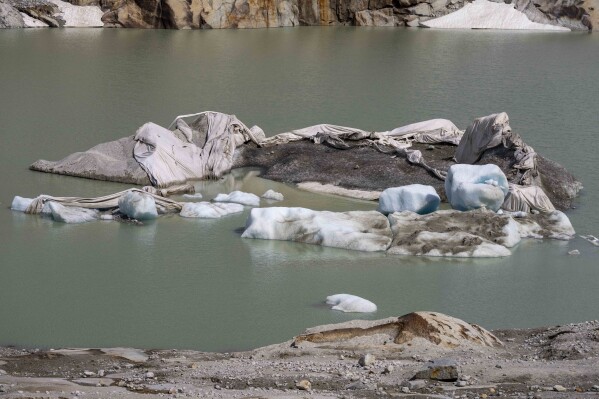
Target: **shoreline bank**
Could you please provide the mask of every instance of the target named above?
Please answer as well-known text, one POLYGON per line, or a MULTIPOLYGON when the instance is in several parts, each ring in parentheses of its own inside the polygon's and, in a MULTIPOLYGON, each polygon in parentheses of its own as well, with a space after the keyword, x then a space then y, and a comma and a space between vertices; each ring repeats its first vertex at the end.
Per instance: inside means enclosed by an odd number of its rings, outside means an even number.
POLYGON ((503 343, 491 346, 473 342, 471 332, 460 338, 460 334, 447 330, 440 334, 428 325, 424 328, 418 327, 414 336, 399 344, 387 340, 387 330, 369 334, 359 333, 352 337, 339 338, 338 333, 348 324, 317 327, 306 331, 328 330, 337 336, 325 342, 311 342, 301 339, 305 334, 289 341, 249 351, 230 353, 214 353, 189 350, 136 350, 127 348, 47 350, 0 347, 0 396, 9 398, 106 397, 124 398, 151 397, 304 397, 333 397, 480 398, 503 397, 540 398, 583 398, 599 396, 599 320, 545 328, 494 330, 493 334, 503 343), (438 370, 441 374, 422 374, 428 370, 438 370), (450 344, 456 339, 461 341, 457 347, 450 344))

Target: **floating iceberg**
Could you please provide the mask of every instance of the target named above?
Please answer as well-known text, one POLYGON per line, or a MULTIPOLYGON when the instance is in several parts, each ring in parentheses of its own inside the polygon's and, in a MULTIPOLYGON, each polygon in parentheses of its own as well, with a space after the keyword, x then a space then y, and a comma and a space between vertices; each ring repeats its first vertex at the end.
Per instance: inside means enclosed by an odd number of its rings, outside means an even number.
POLYGON ((156 204, 154 198, 150 195, 135 191, 127 191, 118 199, 118 208, 121 213, 132 219, 143 220, 155 219, 158 215, 156 204))
POLYGON ((219 218, 229 214, 242 212, 244 209, 243 205, 234 203, 220 203, 198 202, 197 203, 191 202, 184 203, 181 211, 180 216, 188 218, 219 218))
POLYGON ((229 194, 218 194, 214 199, 215 202, 229 202, 236 203, 249 206, 260 206, 260 198, 256 195, 251 193, 247 193, 239 191, 234 191, 229 194))
POLYGON ((293 241, 363 251, 385 251, 391 242, 392 236, 388 220, 381 213, 374 211, 333 212, 323 211, 315 211, 303 208, 270 207, 272 208, 253 208, 249 217, 242 237, 247 238, 269 239, 293 241))
POLYGON ((454 209, 465 211, 485 207, 496 212, 500 209, 509 190, 507 178, 498 166, 493 164, 481 165, 456 164, 450 167, 445 182, 445 189, 448 200, 454 209))
POLYGON ((326 304, 333 305, 331 309, 334 310, 339 310, 345 312, 353 312, 368 313, 377 311, 377 306, 372 302, 358 296, 347 294, 337 294, 326 297, 326 304))
POLYGON ((29 206, 30 206, 34 199, 17 196, 16 195, 13 199, 11 206, 11 209, 15 211, 25 212, 29 206))
POLYGON ((468 3, 462 8, 454 12, 438 18, 429 20, 421 23, 424 27, 447 29, 478 29, 543 30, 570 31, 570 29, 563 27, 533 22, 523 13, 515 9, 513 4, 508 4, 483 0, 475 0, 474 2, 468 3))
POLYGON ((383 191, 380 195, 378 209, 380 213, 387 214, 395 212, 408 211, 414 212, 420 214, 425 214, 433 212, 438 209, 440 202, 440 198, 435 189, 431 186, 415 184, 405 186, 389 188, 383 191))
POLYGON ((77 207, 64 206, 57 202, 49 201, 47 205, 54 220, 58 222, 69 223, 82 223, 92 221, 99 219, 99 212, 96 210, 77 207))
POLYGON ((271 189, 268 189, 262 196, 262 198, 269 199, 269 200, 282 201, 284 200, 284 195, 271 189))

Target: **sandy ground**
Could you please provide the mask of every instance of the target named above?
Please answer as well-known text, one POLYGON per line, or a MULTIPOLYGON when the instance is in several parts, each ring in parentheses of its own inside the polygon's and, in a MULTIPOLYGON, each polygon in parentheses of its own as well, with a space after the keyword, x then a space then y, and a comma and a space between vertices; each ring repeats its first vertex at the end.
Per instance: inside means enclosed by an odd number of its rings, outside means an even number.
POLYGON ((420 338, 399 346, 393 343, 376 346, 302 342, 294 346, 293 340, 248 352, 228 353, 208 353, 196 351, 169 350, 103 349, 55 350, 24 349, 7 347, 0 348, 0 398, 138 398, 171 397, 233 398, 363 398, 386 397, 425 398, 599 398, 599 320, 579 324, 524 330, 500 330, 492 332, 505 344, 500 347, 485 347, 474 345, 463 345, 453 349, 443 348, 420 338), (411 380, 418 371, 427 369, 433 360, 447 363, 458 374, 451 382, 426 379, 411 380), (367 353, 374 356, 374 363, 364 366, 358 360, 367 353))

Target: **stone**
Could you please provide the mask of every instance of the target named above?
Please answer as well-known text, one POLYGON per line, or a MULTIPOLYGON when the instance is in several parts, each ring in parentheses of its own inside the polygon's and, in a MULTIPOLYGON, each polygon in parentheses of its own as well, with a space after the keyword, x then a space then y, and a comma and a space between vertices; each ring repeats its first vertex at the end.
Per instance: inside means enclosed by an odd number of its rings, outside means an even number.
POLYGON ((150 371, 146 373, 145 376, 145 377, 149 379, 153 379, 155 376, 156 375, 152 372, 150 371))
POLYGON ((453 382, 457 381, 459 377, 459 373, 457 364, 455 361, 448 359, 441 359, 433 361, 424 369, 417 372, 412 379, 424 379, 441 381, 448 382, 453 382))
POLYGON ((564 386, 560 385, 554 385, 553 388, 554 391, 559 392, 566 392, 567 390, 564 386))
POLYGON ((370 354, 365 354, 360 357, 358 363, 360 366, 365 367, 372 365, 375 361, 376 359, 374 355, 370 354))
POLYGON ((299 390, 310 391, 311 389, 311 383, 310 381, 306 379, 302 379, 296 383, 296 388, 299 390))
POLYGON ((426 380, 420 379, 414 379, 416 380, 412 380, 404 381, 401 385, 401 386, 406 387, 411 391, 412 391, 425 388, 427 384, 426 380))
POLYGON ((21 28, 25 27, 25 23, 23 18, 18 10, 7 2, 0 1, 0 28, 21 28))

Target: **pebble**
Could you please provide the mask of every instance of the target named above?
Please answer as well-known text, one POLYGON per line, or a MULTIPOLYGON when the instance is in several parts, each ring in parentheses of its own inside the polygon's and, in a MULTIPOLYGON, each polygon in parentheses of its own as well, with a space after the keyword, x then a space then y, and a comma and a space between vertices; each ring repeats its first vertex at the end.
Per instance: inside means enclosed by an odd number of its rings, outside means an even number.
POLYGON ((303 379, 296 383, 296 388, 300 390, 310 391, 311 389, 311 383, 309 380, 303 379))
POLYGON ((455 382, 457 383, 455 385, 459 387, 465 387, 467 384, 467 382, 462 380, 462 381, 455 382))
POLYGON ((366 367, 373 364, 375 361, 376 360, 374 355, 370 354, 366 354, 362 356, 361 356, 358 363, 359 363, 360 366, 365 367, 366 367))
POLYGON ((566 392, 567 390, 566 388, 561 385, 554 385, 553 388, 554 391, 561 392, 566 392))
POLYGON ((155 377, 155 374, 152 372, 147 372, 145 375, 146 378, 150 379, 155 377))
POLYGON ((394 371, 394 369, 393 365, 390 365, 386 366, 383 372, 385 374, 389 374, 394 371))
POLYGON ((402 393, 409 393, 410 391, 411 390, 407 387, 402 387, 401 390, 402 393))
POLYGON ((599 385, 595 385, 591 387, 591 391, 598 392, 599 392, 599 385))

